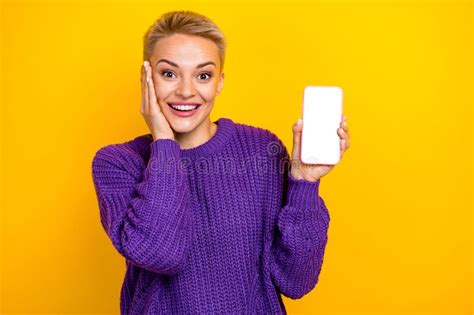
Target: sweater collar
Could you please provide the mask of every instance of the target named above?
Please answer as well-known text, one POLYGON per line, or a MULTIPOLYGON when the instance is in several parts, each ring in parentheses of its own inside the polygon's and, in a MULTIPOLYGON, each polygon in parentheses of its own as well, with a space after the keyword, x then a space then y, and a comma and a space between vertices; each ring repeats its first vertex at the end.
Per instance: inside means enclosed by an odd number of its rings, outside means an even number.
MULTIPOLYGON (((223 149, 226 144, 231 138, 234 132, 236 127, 234 122, 229 118, 222 117, 213 122, 217 124, 217 129, 215 134, 206 142, 200 145, 193 148, 185 149, 180 149, 182 157, 187 157, 191 159, 211 155, 216 153, 223 149)), ((147 156, 150 151, 150 145, 153 140, 151 133, 149 133, 144 135, 137 137, 133 140, 137 145, 140 149, 146 151, 147 156)))

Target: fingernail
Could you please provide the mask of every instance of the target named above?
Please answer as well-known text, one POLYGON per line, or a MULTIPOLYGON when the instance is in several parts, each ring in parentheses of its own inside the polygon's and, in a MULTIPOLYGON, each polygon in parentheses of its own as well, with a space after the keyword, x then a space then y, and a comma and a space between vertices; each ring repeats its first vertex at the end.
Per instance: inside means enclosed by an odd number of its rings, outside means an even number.
POLYGON ((148 66, 148 61, 144 61, 144 66, 146 70, 148 66))
POLYGON ((302 120, 300 117, 297 122, 297 125, 301 125, 302 124, 302 120))

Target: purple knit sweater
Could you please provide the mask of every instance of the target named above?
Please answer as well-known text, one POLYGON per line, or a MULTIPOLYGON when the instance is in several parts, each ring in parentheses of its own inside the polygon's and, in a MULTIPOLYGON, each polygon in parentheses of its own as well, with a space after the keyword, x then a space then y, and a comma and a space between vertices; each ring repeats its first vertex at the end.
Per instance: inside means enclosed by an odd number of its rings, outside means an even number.
POLYGON ((125 258, 127 268, 122 287, 120 304, 121 314, 260 314, 287 314, 280 294, 293 299, 301 298, 315 287, 321 270, 329 225, 329 213, 319 193, 320 180, 313 182, 292 178, 290 171, 290 157, 282 141, 269 130, 235 122, 228 118, 219 118, 217 132, 206 143, 190 149, 181 149, 175 140, 167 139, 154 140, 149 133, 126 142, 104 146, 97 151, 92 161, 92 172, 100 213, 101 223, 116 250, 125 258))

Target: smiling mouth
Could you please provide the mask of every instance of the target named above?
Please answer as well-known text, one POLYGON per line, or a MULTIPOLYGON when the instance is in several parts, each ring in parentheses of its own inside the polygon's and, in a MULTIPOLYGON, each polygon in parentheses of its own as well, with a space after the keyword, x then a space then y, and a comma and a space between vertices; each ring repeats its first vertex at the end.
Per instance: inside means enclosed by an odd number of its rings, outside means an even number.
POLYGON ((167 103, 171 108, 177 111, 183 112, 187 112, 192 111, 197 109, 202 105, 172 105, 168 103, 167 103))

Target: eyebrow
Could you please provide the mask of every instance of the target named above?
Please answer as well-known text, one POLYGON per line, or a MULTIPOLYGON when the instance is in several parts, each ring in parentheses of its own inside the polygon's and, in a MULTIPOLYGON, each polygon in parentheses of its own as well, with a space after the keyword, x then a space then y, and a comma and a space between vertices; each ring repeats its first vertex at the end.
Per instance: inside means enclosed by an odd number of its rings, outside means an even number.
MULTIPOLYGON (((157 65, 161 62, 165 62, 175 67, 179 68, 179 66, 175 63, 166 59, 161 59, 155 64, 157 65)), ((198 65, 197 64, 197 68, 201 68, 205 66, 210 64, 215 66, 217 68, 216 64, 214 62, 210 61, 207 62, 203 63, 202 63, 198 65)))

